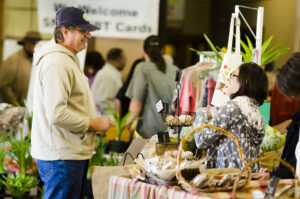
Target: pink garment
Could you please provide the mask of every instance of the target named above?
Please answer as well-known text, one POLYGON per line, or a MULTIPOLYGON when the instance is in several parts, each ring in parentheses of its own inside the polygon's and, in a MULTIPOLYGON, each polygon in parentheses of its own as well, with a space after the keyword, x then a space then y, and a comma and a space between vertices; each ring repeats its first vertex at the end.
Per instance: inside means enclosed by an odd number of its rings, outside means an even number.
POLYGON ((214 79, 210 78, 207 80, 207 83, 208 94, 207 99, 208 97, 207 101, 207 102, 209 106, 213 106, 211 103, 212 99, 216 84, 216 81, 214 79))
POLYGON ((180 112, 185 111, 190 111, 192 105, 190 104, 193 104, 192 99, 192 92, 191 85, 189 81, 189 74, 192 70, 193 69, 188 69, 185 73, 183 80, 182 86, 180 94, 179 103, 179 110, 180 112))
POLYGON ((201 84, 202 80, 199 78, 199 74, 200 74, 202 70, 206 69, 212 65, 209 63, 205 63, 203 64, 199 64, 198 68, 193 66, 191 69, 187 69, 187 70, 184 75, 182 86, 180 94, 179 107, 180 112, 195 112, 196 110, 196 106, 197 96, 201 96, 202 89, 201 84))

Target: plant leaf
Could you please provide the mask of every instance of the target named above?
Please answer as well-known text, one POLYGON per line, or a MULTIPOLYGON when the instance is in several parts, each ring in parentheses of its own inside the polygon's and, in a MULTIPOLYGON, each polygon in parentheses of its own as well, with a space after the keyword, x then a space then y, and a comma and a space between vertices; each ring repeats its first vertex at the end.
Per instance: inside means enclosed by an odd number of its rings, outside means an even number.
POLYGON ((245 35, 248 45, 250 52, 252 52, 254 48, 253 49, 253 45, 251 41, 247 35, 245 35))
POLYGON ((263 57, 264 61, 265 60, 271 59, 273 56, 280 55, 281 55, 285 53, 289 50, 289 48, 285 48, 283 49, 279 49, 274 51, 270 53, 266 56, 263 57))
POLYGON ((276 60, 277 59, 282 55, 286 53, 289 49, 290 48, 285 48, 283 49, 279 49, 271 53, 267 56, 262 59, 262 64, 260 65, 264 66, 269 63, 271 63, 271 62, 276 60))
POLYGON ((110 113, 115 124, 116 125, 118 121, 116 116, 111 106, 109 105, 108 104, 108 109, 110 113))
POLYGON ((273 46, 264 53, 262 54, 262 58, 267 56, 271 53, 277 48, 287 43, 286 40, 285 42, 281 42, 273 46))
POLYGON ((240 41, 241 45, 245 52, 244 57, 242 53, 243 59, 244 62, 248 62, 251 61, 252 55, 252 50, 251 52, 249 48, 241 39, 240 41))
POLYGON ((206 56, 212 59, 221 64, 222 62, 217 58, 209 55, 201 51, 199 51, 193 48, 190 48, 189 50, 202 54, 205 56, 206 56))
POLYGON ((221 60, 224 59, 222 57, 217 50, 214 45, 205 33, 203 35, 205 39, 211 48, 215 53, 217 58, 221 60))
POLYGON ((221 47, 215 46, 217 50, 218 51, 222 51, 222 49, 220 48, 221 47))
POLYGON ((274 37, 272 34, 267 40, 263 42, 261 52, 261 54, 264 54, 265 51, 268 47, 272 41, 274 37))

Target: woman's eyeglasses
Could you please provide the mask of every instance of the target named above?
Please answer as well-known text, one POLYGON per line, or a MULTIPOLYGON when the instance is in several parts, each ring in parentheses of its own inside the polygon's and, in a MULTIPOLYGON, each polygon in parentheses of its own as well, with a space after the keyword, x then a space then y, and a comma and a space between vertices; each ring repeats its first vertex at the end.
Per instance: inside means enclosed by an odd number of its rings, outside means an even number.
POLYGON ((230 76, 230 78, 234 77, 238 77, 240 76, 233 74, 235 73, 231 73, 230 76))

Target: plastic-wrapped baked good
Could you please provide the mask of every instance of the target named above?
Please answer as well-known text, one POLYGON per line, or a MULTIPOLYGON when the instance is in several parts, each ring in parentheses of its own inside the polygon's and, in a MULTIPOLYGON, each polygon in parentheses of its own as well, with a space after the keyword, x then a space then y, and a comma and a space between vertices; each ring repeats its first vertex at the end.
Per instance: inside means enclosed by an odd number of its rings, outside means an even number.
POLYGON ((209 176, 206 174, 200 174, 196 176, 195 176, 192 181, 191 183, 196 186, 198 187, 202 187, 206 186, 207 181, 209 180, 209 176))
POLYGON ((179 116, 168 115, 165 120, 166 124, 166 125, 171 126, 188 126, 192 125, 194 121, 194 117, 190 115, 186 114, 184 114, 179 116))

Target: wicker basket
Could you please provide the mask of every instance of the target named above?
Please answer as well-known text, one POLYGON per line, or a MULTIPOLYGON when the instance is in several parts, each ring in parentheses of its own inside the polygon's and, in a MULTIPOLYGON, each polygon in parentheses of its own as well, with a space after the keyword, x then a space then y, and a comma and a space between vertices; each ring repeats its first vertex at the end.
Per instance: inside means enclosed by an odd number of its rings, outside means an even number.
POLYGON ((181 140, 180 145, 178 151, 177 165, 176 172, 176 176, 178 180, 178 182, 184 190, 188 191, 189 192, 209 192, 228 191, 232 191, 234 187, 235 186, 221 187, 200 188, 191 184, 188 180, 183 177, 181 170, 179 166, 181 164, 182 158, 183 147, 185 142, 198 131, 203 129, 206 128, 210 128, 214 129, 222 134, 227 136, 233 139, 237 146, 239 151, 239 154, 243 163, 243 165, 244 169, 239 173, 239 177, 241 177, 242 173, 245 173, 245 181, 242 183, 236 183, 238 182, 237 180, 235 184, 237 189, 243 187, 248 184, 251 178, 251 170, 247 165, 244 154, 240 145, 237 138, 232 134, 223 129, 210 125, 204 125, 197 128, 195 129, 188 134, 181 140))
POLYGON ((238 189, 237 183, 239 180, 241 176, 241 173, 245 172, 249 168, 254 164, 258 162, 268 160, 272 160, 280 162, 283 165, 290 169, 293 174, 294 178, 296 179, 295 188, 295 198, 300 198, 299 188, 300 186, 299 180, 297 176, 293 167, 287 162, 281 159, 281 158, 269 156, 263 156, 265 157, 260 157, 254 160, 249 162, 246 166, 247 167, 244 167, 236 180, 234 184, 233 191, 233 199, 237 198, 236 197, 236 193, 237 187, 238 189))

